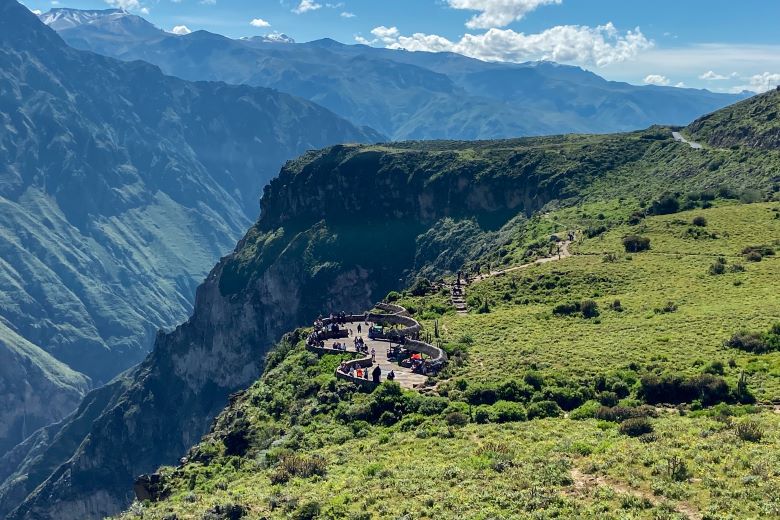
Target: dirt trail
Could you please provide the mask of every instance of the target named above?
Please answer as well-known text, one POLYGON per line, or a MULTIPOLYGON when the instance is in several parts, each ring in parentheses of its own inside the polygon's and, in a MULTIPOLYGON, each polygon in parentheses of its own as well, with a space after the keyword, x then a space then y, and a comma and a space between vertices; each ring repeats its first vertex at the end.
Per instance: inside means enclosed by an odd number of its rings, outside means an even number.
POLYGON ((550 257, 540 258, 533 262, 523 264, 500 270, 490 271, 489 273, 481 274, 467 282, 461 281, 454 283, 451 288, 451 302, 458 314, 467 314, 469 309, 467 308, 465 290, 468 285, 490 278, 525 269, 534 266, 564 259, 572 256, 569 247, 572 241, 563 241, 559 243, 560 248, 556 254, 550 257))
POLYGON ((612 481, 604 477, 582 473, 578 468, 571 469, 571 476, 574 482, 573 487, 575 493, 583 493, 593 488, 601 486, 610 488, 616 492, 622 494, 627 494, 647 501, 656 506, 666 502, 672 505, 677 512, 683 515, 690 520, 701 520, 702 516, 700 512, 689 503, 682 501, 677 502, 671 501, 666 501, 656 496, 649 492, 631 488, 624 484, 612 481))

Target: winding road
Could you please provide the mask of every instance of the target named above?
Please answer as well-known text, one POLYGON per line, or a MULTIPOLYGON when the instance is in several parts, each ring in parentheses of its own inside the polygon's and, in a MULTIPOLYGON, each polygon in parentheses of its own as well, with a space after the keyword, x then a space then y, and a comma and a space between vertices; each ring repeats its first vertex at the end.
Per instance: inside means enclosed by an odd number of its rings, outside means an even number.
POLYGON ((672 135, 676 141, 688 144, 692 149, 701 149, 704 147, 699 143, 687 140, 680 132, 674 132, 673 130, 672 135))

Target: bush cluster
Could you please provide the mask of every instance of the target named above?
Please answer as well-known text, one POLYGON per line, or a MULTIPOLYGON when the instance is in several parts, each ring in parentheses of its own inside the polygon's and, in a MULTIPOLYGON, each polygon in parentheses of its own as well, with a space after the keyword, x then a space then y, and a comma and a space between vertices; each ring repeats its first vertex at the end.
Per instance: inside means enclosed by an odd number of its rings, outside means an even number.
POLYGON ((726 343, 727 346, 733 348, 756 354, 761 354, 780 350, 780 323, 777 323, 767 332, 762 333, 758 332, 740 331, 733 335, 726 343))
POLYGON ((691 377, 684 377, 678 374, 666 373, 659 376, 654 374, 645 375, 640 381, 640 395, 648 404, 656 404, 665 403, 674 404, 689 403, 696 400, 707 406, 730 400, 731 394, 729 386, 723 378, 710 374, 703 374, 691 377))
POLYGON ((648 250, 650 249, 650 240, 649 238, 636 235, 630 235, 623 238, 623 244, 626 252, 632 253, 636 253, 648 250))
POLYGON ((584 300, 580 302, 567 302, 556 305, 552 311, 553 314, 559 316, 570 316, 579 313, 586 319, 594 318, 599 316, 598 304, 592 300, 584 300))

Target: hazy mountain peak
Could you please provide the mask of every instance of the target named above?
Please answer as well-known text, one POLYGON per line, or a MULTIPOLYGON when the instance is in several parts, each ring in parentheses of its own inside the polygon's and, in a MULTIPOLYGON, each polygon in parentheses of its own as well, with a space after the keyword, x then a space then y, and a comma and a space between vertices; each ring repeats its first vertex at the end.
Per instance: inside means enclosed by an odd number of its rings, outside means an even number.
POLYGON ((134 16, 124 9, 84 10, 69 8, 54 8, 38 16, 42 22, 47 25, 58 31, 68 29, 107 18, 114 19, 126 16, 134 16))
POLYGON ((294 39, 287 35, 283 33, 274 32, 265 35, 261 35, 248 37, 242 37, 240 40, 255 43, 279 43, 292 44, 296 43, 294 39))

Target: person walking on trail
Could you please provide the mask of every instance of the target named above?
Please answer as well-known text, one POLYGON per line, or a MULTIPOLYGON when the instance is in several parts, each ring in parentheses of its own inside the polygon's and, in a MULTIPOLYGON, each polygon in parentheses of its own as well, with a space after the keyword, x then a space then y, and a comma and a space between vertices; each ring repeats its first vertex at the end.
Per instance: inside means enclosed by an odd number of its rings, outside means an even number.
POLYGON ((381 368, 377 365, 372 372, 372 376, 373 382, 378 383, 380 382, 381 372, 381 368))
POLYGON ((376 355, 376 351, 375 348, 372 348, 371 351, 372 362, 375 362, 376 355))
POLYGON ((360 334, 362 333, 362 329, 361 324, 358 324, 357 327, 357 333, 360 334))
POLYGON ((390 370, 390 371, 387 376, 387 380, 389 381, 393 381, 395 379, 395 375, 394 370, 390 370))

